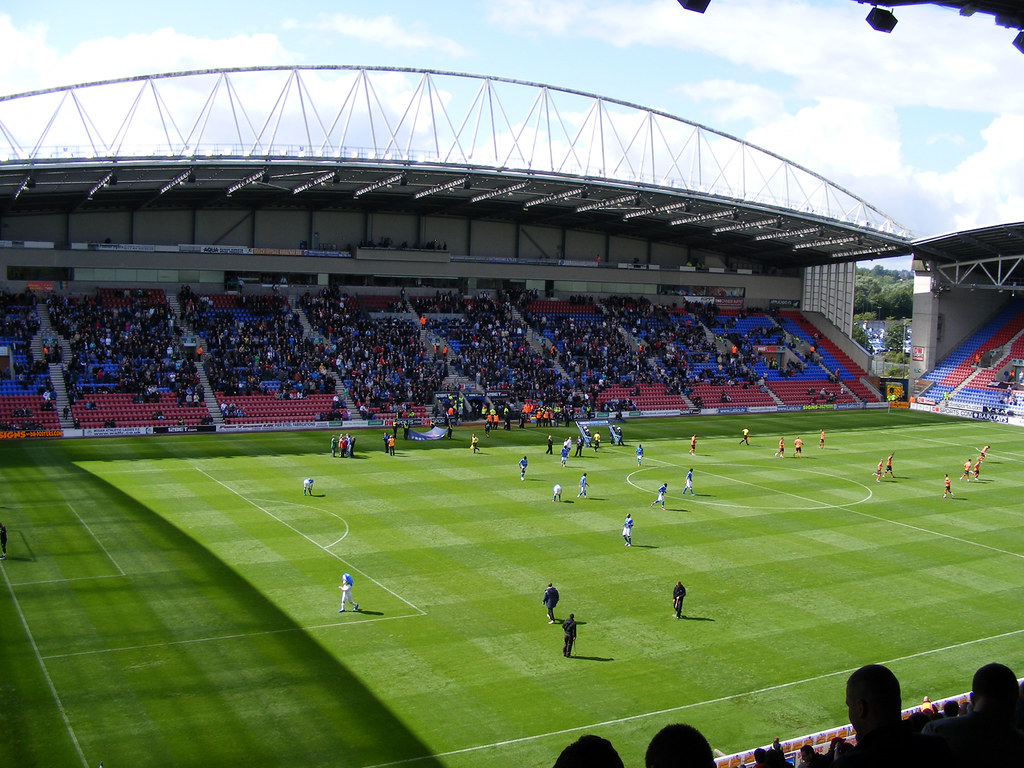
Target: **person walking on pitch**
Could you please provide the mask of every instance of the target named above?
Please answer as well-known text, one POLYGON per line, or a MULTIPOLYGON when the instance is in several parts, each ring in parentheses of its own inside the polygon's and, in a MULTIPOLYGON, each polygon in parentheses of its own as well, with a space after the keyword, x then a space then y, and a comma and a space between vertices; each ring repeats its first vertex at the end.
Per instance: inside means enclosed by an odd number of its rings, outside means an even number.
POLYGON ((348 573, 344 573, 342 577, 342 582, 339 588, 341 591, 341 601, 339 613, 345 612, 345 602, 350 603, 355 611, 359 611, 359 605, 352 599, 351 592, 353 585, 353 577, 348 573))
POLYGON ((542 596, 542 602, 546 609, 549 624, 554 624, 555 620, 553 612, 559 600, 559 594, 557 589, 553 587, 553 583, 549 582, 542 596))
POLYGON ((678 581, 673 590, 673 601, 674 615, 677 620, 681 618, 681 611, 684 598, 686 594, 686 589, 681 583, 681 581, 678 581))

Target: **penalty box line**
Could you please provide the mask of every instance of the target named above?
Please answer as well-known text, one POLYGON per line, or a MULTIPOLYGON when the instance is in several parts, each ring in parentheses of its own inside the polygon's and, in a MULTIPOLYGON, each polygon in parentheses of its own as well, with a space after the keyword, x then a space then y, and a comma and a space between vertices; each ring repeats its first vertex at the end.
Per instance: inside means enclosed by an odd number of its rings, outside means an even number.
MULTIPOLYGON (((493 749, 536 741, 547 738, 577 733, 680 712, 705 706, 729 702, 747 697, 760 695, 849 674, 857 670, 857 666, 815 676, 697 702, 554 731, 434 754, 367 766, 363 768, 386 768, 493 749)), ((1024 628, 983 638, 978 638, 940 648, 931 649, 879 662, 884 665, 890 665, 991 641, 1008 638, 1024 633, 1024 628)))
POLYGON ((344 565, 393 596, 410 607, 420 615, 427 615, 425 611, 353 565, 335 553, 329 547, 337 543, 325 547, 286 521, 277 516, 253 500, 229 486, 199 467, 193 466, 193 468, 228 491, 283 525, 344 565))

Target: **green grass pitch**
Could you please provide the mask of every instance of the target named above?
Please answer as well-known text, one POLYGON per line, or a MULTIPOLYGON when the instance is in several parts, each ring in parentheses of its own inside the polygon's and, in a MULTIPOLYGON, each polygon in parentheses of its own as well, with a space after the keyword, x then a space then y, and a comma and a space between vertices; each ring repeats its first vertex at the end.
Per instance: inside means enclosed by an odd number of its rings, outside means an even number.
POLYGON ((902 681, 905 705, 968 690, 975 668, 999 660, 1024 675, 1024 430, 902 411, 793 414, 627 421, 625 448, 604 444, 560 469, 557 448, 570 429, 494 430, 475 456, 468 450, 471 428, 458 429, 452 442, 399 442, 396 458, 385 455, 379 431, 360 431, 354 460, 331 459, 325 432, 21 442, 0 444, 0 519, 9 530, 8 558, 0 565, 0 764, 20 766, 303 766, 550 766, 563 747, 586 732, 609 737, 627 765, 640 765, 650 736, 669 722, 690 722, 726 753, 843 724, 845 677, 862 663, 886 663, 902 681), (560 626, 548 626, 540 594, 550 580, 560 589, 559 619, 574 611, 580 625, 576 658, 562 658, 560 626), (352 572, 361 612, 338 614, 340 576, 352 572), (964 462, 991 443, 978 483, 958 480, 964 462), (671 589, 680 578, 688 589, 681 622, 672 617, 671 589), (896 477, 874 482, 874 466, 892 450, 896 477), (626 511, 636 519, 632 549, 620 537, 626 511), (650 506, 662 481, 669 484, 666 511, 650 506), (696 497, 680 495, 688 467, 693 467, 696 497), (590 481, 589 499, 575 498, 583 471, 590 481), (955 498, 942 499, 943 472, 950 473, 955 498), (315 477, 314 498, 300 493, 306 476, 315 477), (785 459, 773 457, 780 435, 788 439, 785 459), (803 459, 791 455, 796 436, 805 439, 803 459), (555 481, 564 487, 562 503, 550 500, 555 481), (738 444, 742 427, 751 428, 751 446, 738 444), (545 455, 547 433, 556 437, 555 455, 545 455), (639 440, 647 453, 638 468, 634 450, 639 440), (520 481, 518 461, 530 458, 525 481, 520 481), (698 434, 697 455, 689 456, 690 433, 698 434))

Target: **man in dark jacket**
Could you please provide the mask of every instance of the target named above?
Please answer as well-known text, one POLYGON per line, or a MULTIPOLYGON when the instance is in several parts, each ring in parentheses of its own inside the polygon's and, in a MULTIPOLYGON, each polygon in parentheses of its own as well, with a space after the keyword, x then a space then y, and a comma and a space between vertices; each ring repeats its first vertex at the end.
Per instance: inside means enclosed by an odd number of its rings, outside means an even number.
POLYGON ((546 607, 549 624, 555 624, 555 619, 553 613, 559 599, 559 593, 550 581, 543 594, 542 602, 546 607))
POLYGON ((676 619, 681 619, 681 610, 686 591, 685 587, 681 583, 681 581, 678 581, 673 590, 673 605, 676 619))
POLYGON ((1024 733, 1014 727, 1014 714, 1019 692, 1016 676, 1011 669, 1002 664, 990 663, 977 670, 972 680, 971 711, 965 716, 931 721, 924 726, 923 733, 938 736, 948 744, 964 766, 1024 765, 1024 733))
POLYGON ((858 745, 835 761, 834 768, 931 768, 956 765, 956 759, 946 743, 935 737, 913 733, 902 720, 900 684, 894 674, 886 667, 879 665, 867 665, 857 670, 849 677, 846 688, 846 701, 850 722, 856 730, 858 745))
POLYGON ((568 618, 562 624, 564 635, 563 652, 563 656, 567 657, 571 657, 573 647, 576 637, 577 630, 574 618, 574 614, 570 613, 568 618))

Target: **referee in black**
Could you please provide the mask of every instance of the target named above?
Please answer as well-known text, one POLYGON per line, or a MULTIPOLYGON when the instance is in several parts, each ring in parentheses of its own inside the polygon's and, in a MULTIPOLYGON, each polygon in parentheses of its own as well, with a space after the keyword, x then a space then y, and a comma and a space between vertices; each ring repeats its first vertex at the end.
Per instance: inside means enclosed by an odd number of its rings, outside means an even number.
POLYGON ((0 523, 0 559, 6 559, 7 537, 7 530, 3 523, 0 523))

